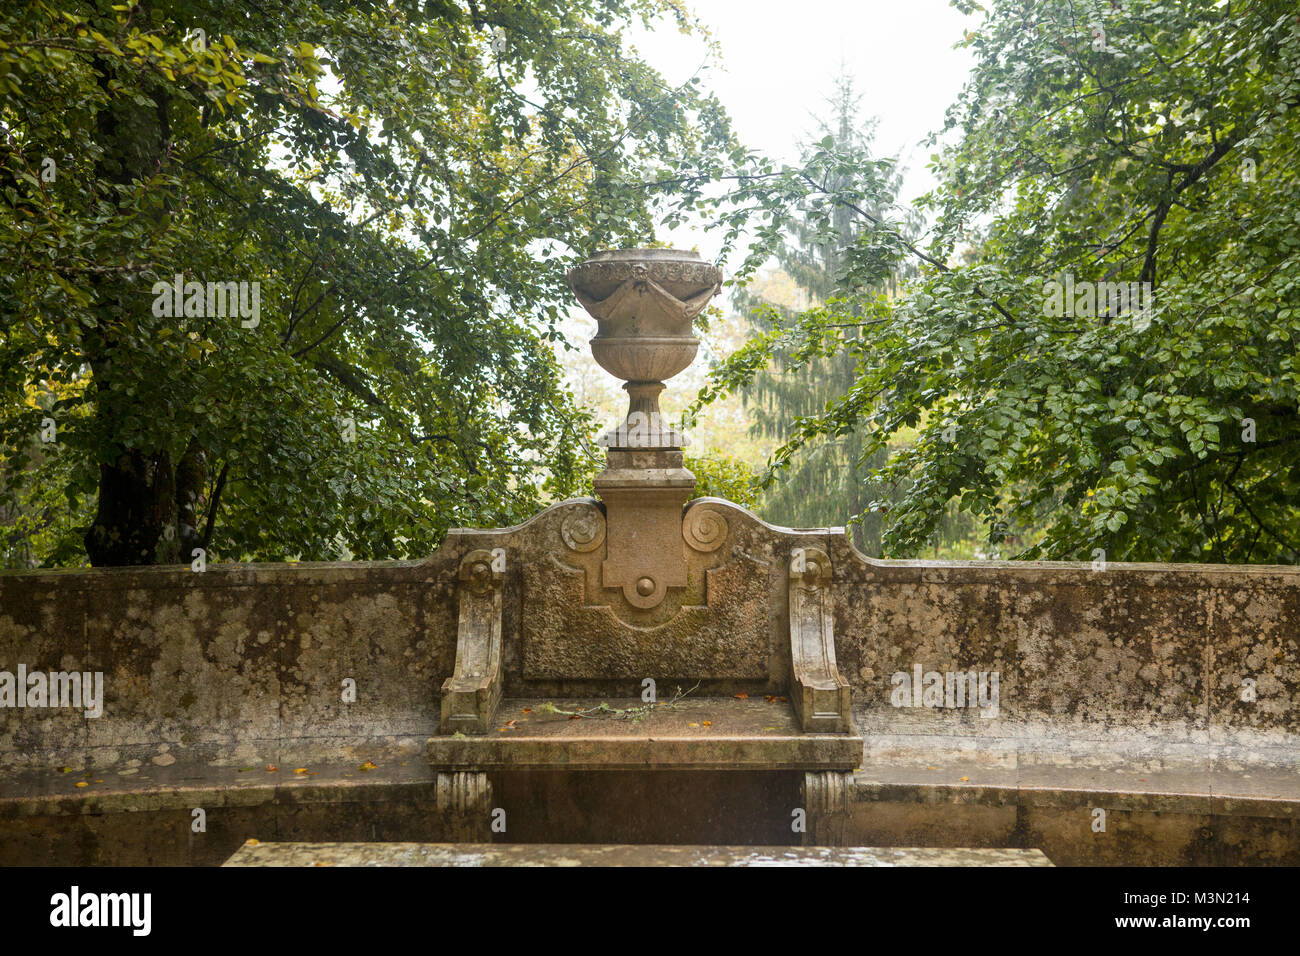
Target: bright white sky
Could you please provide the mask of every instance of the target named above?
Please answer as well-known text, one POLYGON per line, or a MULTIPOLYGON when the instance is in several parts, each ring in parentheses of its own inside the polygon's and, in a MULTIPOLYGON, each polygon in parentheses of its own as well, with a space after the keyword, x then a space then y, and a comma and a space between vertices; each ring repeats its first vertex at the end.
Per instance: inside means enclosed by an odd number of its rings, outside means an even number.
MULTIPOLYGON (((906 170, 900 202, 908 204, 935 184, 926 165, 933 150, 920 144, 927 136, 942 127, 945 111, 955 101, 973 63, 969 51, 952 48, 975 24, 942 0, 687 0, 688 7, 708 26, 721 48, 722 64, 705 64, 700 84, 716 93, 732 118, 741 141, 783 163, 799 160, 798 144, 817 130, 816 116, 830 116, 829 98, 841 64, 854 76, 861 119, 879 118, 874 145, 879 156, 898 156, 906 170)), ((562 330, 579 351, 566 354, 565 363, 578 400, 621 411, 626 400, 615 381, 591 362, 585 343, 595 331, 595 322, 576 305, 562 330)), ((683 84, 709 56, 705 44, 666 25, 654 32, 630 31, 630 39, 644 59, 659 70, 670 85, 683 84)), ((664 411, 674 415, 701 383, 711 356, 707 341, 693 368, 672 383, 664 399, 664 411)), ((697 247, 706 259, 716 259, 722 235, 683 227, 661 236, 679 248, 697 247)))
MULTIPOLYGON (((700 83, 716 93, 732 118, 741 141, 782 161, 798 160, 797 143, 816 131, 816 116, 829 116, 828 98, 842 62, 855 81, 862 118, 879 117, 875 145, 879 156, 897 155, 907 170, 900 200, 908 203, 935 185, 926 165, 932 150, 920 144, 927 135, 941 128, 946 108, 956 99, 973 63, 969 50, 952 48, 979 20, 965 17, 943 0, 686 0, 690 9, 709 27, 722 48, 722 64, 705 66, 700 83)), ((646 60, 662 72, 670 84, 678 85, 694 73, 708 54, 702 42, 665 27, 653 33, 637 32, 633 41, 646 60)), ((717 250, 718 236, 700 233, 673 234, 674 244, 697 245, 708 259, 717 250)))

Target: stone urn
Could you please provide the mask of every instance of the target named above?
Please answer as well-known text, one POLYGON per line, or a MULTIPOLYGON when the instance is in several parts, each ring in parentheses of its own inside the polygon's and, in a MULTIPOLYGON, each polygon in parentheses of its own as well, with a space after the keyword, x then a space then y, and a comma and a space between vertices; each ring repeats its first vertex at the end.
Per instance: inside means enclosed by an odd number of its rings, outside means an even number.
POLYGON ((694 318, 721 288, 722 269, 702 259, 697 252, 669 249, 632 249, 600 252, 567 272, 568 284, 580 303, 598 322, 598 332, 589 342, 594 357, 601 367, 623 381, 630 400, 627 420, 601 438, 601 443, 613 448, 681 448, 685 438, 662 422, 658 398, 667 380, 691 365, 700 344, 691 331, 694 318))

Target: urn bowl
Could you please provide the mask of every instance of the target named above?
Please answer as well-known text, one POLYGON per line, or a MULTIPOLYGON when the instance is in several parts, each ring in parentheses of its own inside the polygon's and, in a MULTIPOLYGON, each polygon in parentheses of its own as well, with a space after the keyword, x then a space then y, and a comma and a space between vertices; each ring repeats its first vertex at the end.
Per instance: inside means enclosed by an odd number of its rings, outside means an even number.
POLYGON ((589 342, 595 359, 608 373, 629 382, 662 382, 691 365, 700 344, 691 331, 693 319, 720 287, 721 270, 692 251, 665 249, 632 249, 600 252, 568 271, 568 284, 584 307, 598 320, 598 334, 589 342))

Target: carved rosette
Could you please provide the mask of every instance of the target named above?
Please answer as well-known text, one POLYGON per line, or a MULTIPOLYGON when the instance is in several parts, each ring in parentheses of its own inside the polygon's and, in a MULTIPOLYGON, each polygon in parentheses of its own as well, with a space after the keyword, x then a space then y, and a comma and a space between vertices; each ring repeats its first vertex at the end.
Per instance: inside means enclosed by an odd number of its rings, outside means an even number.
POLYGON ((604 542, 606 533, 605 519, 598 508, 588 505, 574 511, 564 518, 561 527, 561 537, 568 549, 581 553, 587 553, 595 550, 604 542))
POLYGON ((688 545, 696 551, 707 553, 715 551, 726 542, 729 530, 726 518, 720 513, 706 507, 695 506, 689 509, 683 523, 683 535, 688 545))

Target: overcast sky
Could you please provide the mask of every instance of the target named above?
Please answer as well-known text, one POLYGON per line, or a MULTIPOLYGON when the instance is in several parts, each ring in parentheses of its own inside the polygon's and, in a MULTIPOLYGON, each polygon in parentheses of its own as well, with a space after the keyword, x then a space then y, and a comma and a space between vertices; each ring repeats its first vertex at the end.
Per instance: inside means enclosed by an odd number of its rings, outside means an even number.
MULTIPOLYGON (((826 99, 832 93, 841 62, 854 77, 862 118, 879 117, 875 143, 879 156, 896 155, 908 167, 899 201, 908 203, 935 185, 926 165, 931 151, 921 140, 941 128, 946 108, 955 101, 973 63, 968 51, 952 47, 974 23, 941 0, 686 0, 691 10, 709 27, 721 46, 722 64, 706 66, 701 83, 716 93, 730 114, 742 142, 783 162, 798 160, 798 143, 816 130, 816 116, 830 115, 826 99)), ((633 31, 630 37, 642 56, 676 86, 686 81, 709 56, 705 44, 666 25, 655 32, 633 31)), ((593 366, 586 354, 586 341, 595 332, 596 322, 575 305, 562 331, 580 350, 566 356, 571 382, 581 401, 604 402, 612 408, 624 402, 614 381, 593 366)), ((662 235, 678 248, 698 247, 704 258, 715 259, 722 235, 683 227, 662 235)), ((676 410, 699 383, 689 388, 713 356, 707 341, 694 370, 682 377, 664 398, 665 410, 676 410)))
MULTIPOLYGON (((784 162, 798 159, 797 143, 816 129, 815 115, 828 115, 827 100, 842 62, 856 80, 862 117, 879 117, 876 145, 879 156, 898 155, 908 169, 900 199, 909 202, 934 185, 926 165, 932 150, 920 144, 925 137, 942 126, 945 110, 956 98, 973 62, 968 50, 952 47, 977 20, 963 16, 944 0, 687 0, 688 6, 711 29, 722 49, 722 64, 702 72, 702 84, 716 92, 733 119, 741 141, 784 162)), ((676 85, 686 80, 707 57, 704 44, 667 26, 651 34, 637 32, 634 41, 644 57, 676 85)), ((704 255, 713 256, 719 237, 694 233, 685 245, 697 244, 704 255)), ((674 233, 675 245, 686 238, 674 233)))

